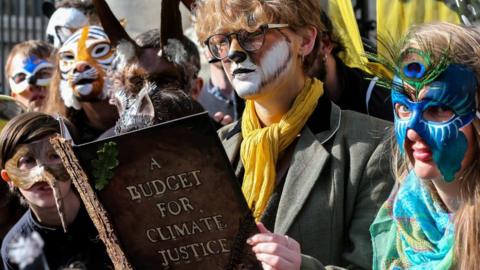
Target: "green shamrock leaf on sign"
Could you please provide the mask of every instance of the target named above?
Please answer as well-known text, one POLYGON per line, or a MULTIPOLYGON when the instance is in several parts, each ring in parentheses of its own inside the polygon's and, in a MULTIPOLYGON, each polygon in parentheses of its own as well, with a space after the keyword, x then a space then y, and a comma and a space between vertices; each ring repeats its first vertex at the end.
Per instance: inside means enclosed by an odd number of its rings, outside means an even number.
POLYGON ((93 175, 95 183, 95 188, 100 191, 106 186, 113 177, 114 173, 114 169, 119 165, 118 158, 118 153, 117 144, 112 141, 104 144, 102 148, 97 151, 97 159, 92 160, 91 163, 94 169, 93 171, 93 175))

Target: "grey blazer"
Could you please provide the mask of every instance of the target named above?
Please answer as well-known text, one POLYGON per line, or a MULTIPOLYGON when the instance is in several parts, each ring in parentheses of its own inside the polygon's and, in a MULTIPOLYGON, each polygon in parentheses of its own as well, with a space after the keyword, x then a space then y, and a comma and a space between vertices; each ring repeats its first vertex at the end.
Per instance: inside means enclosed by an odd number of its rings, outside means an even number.
MULTIPOLYGON (((302 269, 371 269, 372 261, 372 251, 369 228, 380 206, 386 199, 394 183, 390 168, 390 150, 383 139, 389 136, 390 123, 376 118, 350 111, 341 111, 339 107, 322 97, 316 109, 303 129, 294 150, 279 202, 274 224, 274 232, 287 235, 295 239, 300 243, 302 252, 302 269)), ((219 130, 219 134, 231 163, 236 171, 237 176, 242 174, 243 167, 239 157, 239 151, 242 139, 240 122, 235 122, 219 130)))

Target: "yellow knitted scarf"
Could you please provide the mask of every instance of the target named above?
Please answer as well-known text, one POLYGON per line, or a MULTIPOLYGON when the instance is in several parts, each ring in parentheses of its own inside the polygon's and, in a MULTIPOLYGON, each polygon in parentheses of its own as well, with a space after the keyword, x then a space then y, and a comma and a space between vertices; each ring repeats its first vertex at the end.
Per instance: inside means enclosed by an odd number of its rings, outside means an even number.
POLYGON ((245 170, 242 188, 244 195, 249 206, 254 212, 254 217, 258 222, 265 209, 268 201, 274 189, 276 182, 276 164, 279 154, 287 148, 301 131, 309 117, 313 112, 316 107, 318 100, 323 93, 323 84, 316 79, 307 78, 304 87, 295 100, 291 108, 282 118, 279 122, 262 128, 255 111, 254 102, 251 100, 247 100, 245 110, 242 117, 242 131, 243 141, 241 145, 241 157, 245 170))

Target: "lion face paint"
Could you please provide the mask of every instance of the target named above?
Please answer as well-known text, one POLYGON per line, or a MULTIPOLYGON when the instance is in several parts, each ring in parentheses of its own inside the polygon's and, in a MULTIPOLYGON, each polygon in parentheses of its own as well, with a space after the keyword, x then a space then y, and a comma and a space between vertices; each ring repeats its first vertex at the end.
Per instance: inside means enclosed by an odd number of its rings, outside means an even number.
POLYGON ((62 98, 67 107, 72 107, 78 110, 81 108, 79 101, 103 100, 107 97, 107 93, 109 86, 105 81, 106 73, 114 58, 114 50, 107 36, 102 28, 98 26, 87 26, 80 29, 67 39, 59 51, 59 66, 61 74, 60 89, 62 98))

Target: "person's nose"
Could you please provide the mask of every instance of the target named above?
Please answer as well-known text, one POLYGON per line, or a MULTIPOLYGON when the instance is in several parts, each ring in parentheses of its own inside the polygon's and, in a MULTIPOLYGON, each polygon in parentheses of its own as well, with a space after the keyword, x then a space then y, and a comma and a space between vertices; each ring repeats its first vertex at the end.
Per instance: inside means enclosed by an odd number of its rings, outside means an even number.
POLYGON ((82 61, 77 63, 74 69, 74 73, 81 73, 91 68, 90 64, 86 63, 88 62, 82 61))
POLYGON ((407 132, 406 136, 408 140, 414 142, 421 141, 422 139, 420 135, 413 129, 409 128, 407 131, 407 132))
POLYGON ((31 84, 29 83, 26 89, 26 91, 37 94, 40 94, 42 91, 42 87, 39 86, 35 84, 31 84))
POLYGON ((228 58, 236 63, 240 63, 246 60, 247 56, 247 54, 244 49, 240 46, 236 37, 231 39, 230 46, 228 56, 228 58))
POLYGON ((27 80, 28 84, 31 85, 36 85, 37 79, 38 78, 34 75, 35 76, 30 76, 27 80))

